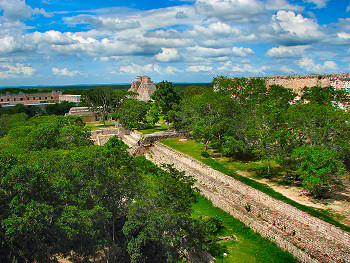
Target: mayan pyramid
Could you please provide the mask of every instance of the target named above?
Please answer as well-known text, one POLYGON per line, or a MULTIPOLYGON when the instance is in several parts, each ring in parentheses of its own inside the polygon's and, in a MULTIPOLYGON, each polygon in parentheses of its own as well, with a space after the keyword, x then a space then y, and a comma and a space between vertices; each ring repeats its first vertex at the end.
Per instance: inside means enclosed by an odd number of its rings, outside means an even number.
POLYGON ((140 76, 136 77, 129 90, 138 94, 136 97, 137 100, 146 101, 147 101, 151 100, 151 96, 156 89, 156 87, 150 77, 146 76, 140 76))

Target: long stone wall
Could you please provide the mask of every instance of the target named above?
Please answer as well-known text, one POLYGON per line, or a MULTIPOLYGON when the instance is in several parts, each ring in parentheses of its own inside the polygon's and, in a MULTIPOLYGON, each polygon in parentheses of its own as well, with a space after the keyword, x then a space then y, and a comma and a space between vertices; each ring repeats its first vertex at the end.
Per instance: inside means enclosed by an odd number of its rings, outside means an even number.
POLYGON ((276 243, 282 248, 288 251, 302 262, 350 262, 350 234, 334 226, 297 209, 294 207, 271 197, 228 176, 215 170, 204 164, 192 158, 156 141, 146 154, 146 158, 159 165, 163 163, 174 164, 176 168, 193 176, 197 181, 196 185, 200 190, 202 194, 212 201, 214 205, 219 207, 232 215, 260 234, 276 243))
MULTIPOLYGON (((308 75, 294 75, 282 76, 260 77, 265 80, 267 86, 276 85, 280 85, 286 88, 290 88, 295 92, 300 95, 302 93, 302 89, 306 86, 307 87, 319 86, 322 87, 332 86, 336 89, 342 89, 350 91, 350 74, 339 74, 319 75, 312 74, 308 75)), ((254 76, 250 78, 255 78, 254 76)))

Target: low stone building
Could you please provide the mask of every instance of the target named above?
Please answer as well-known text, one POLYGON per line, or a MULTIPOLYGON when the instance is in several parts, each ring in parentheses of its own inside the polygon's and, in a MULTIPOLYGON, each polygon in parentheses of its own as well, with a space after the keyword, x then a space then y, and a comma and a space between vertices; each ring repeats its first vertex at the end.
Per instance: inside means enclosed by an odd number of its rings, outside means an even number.
POLYGON ((59 101, 59 96, 62 95, 61 91, 54 91, 50 92, 46 92, 36 93, 29 94, 31 93, 26 93, 20 92, 16 94, 12 93, 0 94, 0 105, 3 106, 13 106, 19 103, 25 105, 38 105, 48 103, 54 103, 59 101))
POLYGON ((59 103, 66 101, 67 102, 80 103, 81 99, 81 95, 68 95, 64 94, 66 95, 59 95, 59 103))
POLYGON ((151 96, 156 89, 156 87, 150 77, 146 76, 140 76, 136 77, 129 90, 138 94, 135 98, 138 100, 144 101, 148 101, 151 100, 151 96))
POLYGON ((87 123, 95 122, 98 121, 97 114, 92 111, 91 111, 89 107, 72 107, 69 111, 65 116, 70 115, 78 116, 82 117, 83 121, 87 123))

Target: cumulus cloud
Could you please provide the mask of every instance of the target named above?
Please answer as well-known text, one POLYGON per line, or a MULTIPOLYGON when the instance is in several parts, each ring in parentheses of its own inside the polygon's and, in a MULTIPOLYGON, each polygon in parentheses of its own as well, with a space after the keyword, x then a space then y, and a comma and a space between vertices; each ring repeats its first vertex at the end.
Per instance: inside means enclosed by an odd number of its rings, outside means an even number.
POLYGON ((294 5, 290 4, 287 0, 268 0, 265 7, 269 10, 282 10, 299 11, 303 11, 304 9, 304 7, 299 5, 294 5))
POLYGON ((236 72, 245 72, 255 74, 265 74, 264 70, 270 69, 268 68, 270 67, 266 66, 255 67, 250 64, 245 64, 243 65, 234 65, 231 69, 231 71, 236 72))
POLYGON ((76 41, 71 38, 70 36, 65 33, 62 33, 58 31, 51 30, 43 33, 37 32, 35 32, 27 36, 31 39, 32 43, 39 44, 44 44, 44 43, 56 45, 67 45, 75 43, 76 41))
POLYGON ((277 14, 272 16, 272 22, 269 27, 261 27, 267 31, 262 35, 267 39, 273 39, 280 44, 287 46, 296 45, 304 45, 314 43, 320 41, 324 36, 323 32, 320 29, 319 25, 315 21, 311 19, 305 18, 300 14, 296 14, 291 11, 278 11, 277 14))
POLYGON ((27 42, 24 37, 19 37, 5 36, 4 38, 0 38, 0 54, 6 55, 5 54, 17 53, 22 52, 32 51, 36 48, 32 44, 27 42))
POLYGON ((187 50, 190 54, 192 58, 193 56, 197 57, 218 57, 227 56, 232 54, 232 50, 228 48, 219 48, 219 49, 196 46, 195 47, 191 47, 187 48, 187 50))
POLYGON ((252 55, 256 54, 255 53, 252 49, 248 48, 238 47, 233 47, 232 50, 234 56, 239 57, 246 57, 252 55))
POLYGON ((282 66, 281 69, 284 73, 290 74, 295 73, 295 70, 292 69, 286 66, 282 66))
POLYGON ((304 0, 304 2, 311 3, 316 5, 316 8, 322 8, 326 7, 326 5, 329 0, 304 0))
POLYGON ((268 50, 265 56, 273 58, 278 58, 276 59, 283 58, 294 58, 301 57, 301 56, 307 47, 305 46, 297 46, 291 47, 281 46, 279 47, 274 47, 268 50))
POLYGON ((179 69, 175 67, 169 66, 168 66, 164 69, 164 73, 166 74, 173 75, 177 73, 182 73, 185 71, 180 69, 179 69))
POLYGON ((63 76, 73 77, 78 75, 82 76, 86 76, 87 75, 77 70, 71 71, 70 71, 66 68, 64 68, 60 69, 55 67, 51 69, 53 70, 52 71, 54 75, 63 76))
POLYGON ((181 57, 179 54, 177 49, 169 48, 162 48, 162 52, 155 55, 156 60, 160 61, 161 62, 171 62, 178 61, 181 57))
POLYGON ((221 64, 223 65, 217 69, 220 71, 227 72, 242 72, 252 74, 265 74, 265 70, 269 69, 269 67, 265 66, 259 66, 261 67, 255 66, 253 66, 249 64, 235 64, 233 65, 232 61, 227 61, 221 64))
POLYGON ((308 71, 308 72, 319 73, 326 73, 330 71, 333 72, 335 72, 338 68, 337 64, 333 61, 325 61, 322 66, 322 64, 316 64, 313 59, 307 58, 302 58, 298 63, 300 67, 308 71))
POLYGON ((213 69, 213 67, 209 66, 201 65, 197 65, 195 66, 188 66, 186 69, 186 71, 195 72, 205 72, 212 71, 213 69))
POLYGON ((36 14, 40 14, 46 16, 51 16, 43 9, 37 9, 39 8, 32 9, 30 6, 26 5, 25 1, 23 0, 0 0, 0 10, 3 10, 3 17, 11 21, 12 20, 18 20, 28 18, 32 16, 30 15, 36 14))
POLYGON ((89 24, 93 26, 94 28, 106 30, 116 31, 120 31, 128 29, 134 29, 140 27, 140 23, 138 21, 128 20, 122 20, 118 18, 109 17, 105 17, 92 15, 78 15, 80 16, 71 17, 67 17, 63 19, 69 24, 75 25, 80 24, 89 24))
POLYGON ((253 0, 201 0, 197 0, 195 6, 198 13, 205 16, 210 17, 215 17, 221 20, 225 21, 244 22, 248 22, 257 21, 259 16, 262 14, 265 14, 266 11, 263 6, 259 1, 253 0))
POLYGON ((120 67, 120 72, 125 73, 136 75, 144 75, 144 73, 156 72, 160 72, 160 68, 159 65, 155 64, 139 65, 132 63, 131 65, 123 66, 120 67))
POLYGON ((37 70, 33 68, 32 67, 23 65, 24 64, 16 63, 15 65, 11 65, 7 64, 0 65, 0 79, 4 79, 24 77, 31 77, 34 73, 37 70))

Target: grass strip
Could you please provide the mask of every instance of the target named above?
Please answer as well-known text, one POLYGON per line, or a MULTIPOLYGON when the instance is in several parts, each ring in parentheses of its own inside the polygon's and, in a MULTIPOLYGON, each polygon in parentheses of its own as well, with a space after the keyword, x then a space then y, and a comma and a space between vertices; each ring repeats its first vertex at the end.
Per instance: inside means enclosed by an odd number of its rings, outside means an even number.
POLYGON ((291 254, 281 249, 274 243, 252 230, 237 219, 219 208, 213 206, 209 200, 198 194, 197 200, 198 202, 192 205, 193 212, 192 214, 193 218, 200 219, 200 218, 207 219, 216 216, 220 217, 223 222, 223 228, 221 228, 217 234, 217 236, 225 237, 232 236, 232 240, 217 241, 213 250, 211 253, 216 259, 216 263, 248 263, 246 262, 255 263, 268 262, 289 263, 298 262, 291 254), (227 253, 227 257, 223 257, 223 252, 227 253))
POLYGON ((346 231, 350 232, 350 227, 340 223, 331 216, 330 213, 323 209, 318 209, 300 204, 301 203, 296 202, 277 192, 268 186, 249 178, 239 175, 234 171, 228 168, 223 165, 218 161, 211 158, 204 158, 199 154, 203 151, 204 145, 197 143, 193 140, 189 140, 186 142, 179 142, 178 139, 168 139, 159 141, 172 148, 190 156, 200 161, 214 169, 234 178, 278 200, 280 200, 297 208, 313 216, 323 220, 346 231))

